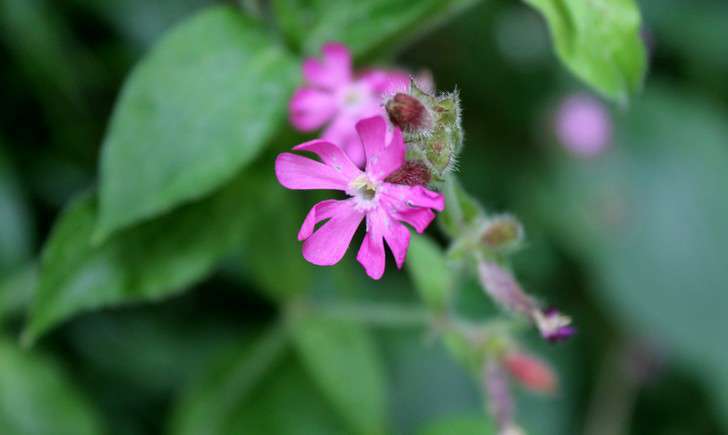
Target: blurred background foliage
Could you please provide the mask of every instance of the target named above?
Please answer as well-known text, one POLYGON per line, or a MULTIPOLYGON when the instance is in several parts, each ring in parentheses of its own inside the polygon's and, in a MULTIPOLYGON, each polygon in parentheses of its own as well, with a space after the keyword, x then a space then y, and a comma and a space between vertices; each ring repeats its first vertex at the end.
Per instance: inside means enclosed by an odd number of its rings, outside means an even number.
MULTIPOLYGON (((100 152, 114 104, 131 69, 172 26, 214 2, 210 0, 3 0, 1 9, 0 240, 0 433, 7 435, 276 434, 485 434, 490 430, 477 383, 407 311, 381 311, 382 323, 369 328, 348 320, 346 302, 411 307, 417 300, 406 274, 389 271, 381 282, 369 282, 350 256, 334 269, 315 268, 302 261, 294 233, 316 195, 290 195, 272 177, 272 155, 305 139, 280 127, 284 115, 273 102, 286 100, 298 79, 298 56, 315 54, 323 41, 343 38, 364 65, 393 63, 413 71, 429 70, 439 90, 459 89, 463 100, 466 147, 459 164, 463 184, 493 211, 512 211, 524 220, 529 247, 516 257, 515 267, 527 287, 573 315, 580 334, 565 346, 547 346, 530 332, 524 342, 553 363, 562 380, 555 398, 518 394, 518 416, 530 435, 721 434, 728 428, 728 262, 728 81, 728 5, 722 0, 640 0, 650 71, 643 90, 626 105, 608 105, 615 129, 609 150, 591 159, 572 155, 556 141, 552 120, 562 98, 589 90, 558 63, 542 18, 521 2, 502 0, 332 2, 320 0, 239 1, 250 29, 274 28, 242 35, 221 26, 215 34, 267 47, 277 63, 268 71, 240 70, 241 78, 225 78, 240 96, 259 85, 259 74, 276 75, 280 87, 262 87, 254 100, 232 101, 222 114, 239 127, 215 134, 244 136, 260 150, 239 156, 251 162, 249 169, 215 167, 225 187, 201 186, 199 191, 154 198, 147 212, 107 222, 106 233, 131 224, 133 218, 157 216, 94 245, 100 152), (31 347, 19 346, 23 330, 28 342, 60 324, 31 347), (43 278, 37 279, 41 248, 53 233, 43 255, 43 278), (275 122, 256 117, 259 111, 274 113, 275 122), (296 320, 290 339, 283 330, 290 319, 296 320), (171 203, 182 197, 189 203, 170 211, 171 203)), ((476 316, 493 311, 475 285, 465 284, 461 292, 463 310, 476 316)), ((133 187, 146 180, 141 160, 116 169, 142 203, 148 194, 133 187)), ((215 38, 204 30, 176 36, 179 46, 205 45, 215 38)), ((192 89, 171 82, 164 91, 205 92, 207 85, 192 89)), ((209 146, 235 147, 237 138, 209 146)), ((177 95, 160 95, 173 105, 177 95)))

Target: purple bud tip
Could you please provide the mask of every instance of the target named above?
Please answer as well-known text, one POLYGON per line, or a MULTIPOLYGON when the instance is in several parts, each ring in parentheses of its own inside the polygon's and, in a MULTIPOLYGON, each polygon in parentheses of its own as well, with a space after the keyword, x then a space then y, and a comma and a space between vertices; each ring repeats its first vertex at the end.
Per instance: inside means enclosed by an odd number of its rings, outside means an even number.
POLYGON ((423 103, 415 97, 404 93, 398 93, 385 104, 387 112, 392 123, 406 132, 414 132, 421 131, 430 127, 431 122, 429 113, 423 103))
POLYGON ((542 335, 545 339, 551 342, 557 342, 566 340, 575 334, 576 330, 571 324, 571 318, 562 314, 556 308, 547 308, 545 311, 535 310, 532 315, 533 319, 542 335))
POLYGON ((427 185, 431 180, 432 176, 428 168, 423 163, 415 161, 407 161, 402 167, 391 174, 385 179, 386 182, 411 186, 420 185, 427 185))

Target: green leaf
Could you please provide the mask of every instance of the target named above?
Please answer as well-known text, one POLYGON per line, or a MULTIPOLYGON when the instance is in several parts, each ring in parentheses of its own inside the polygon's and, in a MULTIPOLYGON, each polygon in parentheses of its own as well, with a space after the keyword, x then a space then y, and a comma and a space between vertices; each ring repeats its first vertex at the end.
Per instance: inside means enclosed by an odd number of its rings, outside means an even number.
POLYGON ((438 310, 444 309, 452 289, 454 278, 441 249, 437 244, 426 236, 413 234, 410 243, 407 262, 407 269, 414 283, 416 288, 427 305, 438 310))
POLYGON ((497 433, 493 429, 491 424, 487 418, 483 417, 453 417, 439 421, 428 426, 419 432, 419 435, 448 435, 452 434, 463 435, 488 435, 497 433))
POLYGON ((23 352, 5 338, 0 338, 0 414, 0 432, 4 435, 92 435, 102 433, 97 419, 88 403, 72 385, 66 375, 55 362, 37 353, 23 352))
POLYGON ((0 279, 30 259, 33 247, 33 227, 32 216, 23 195, 14 170, 5 155, 4 149, 0 148, 0 279))
POLYGON ((202 197, 232 179, 236 173, 253 160, 281 123, 298 71, 296 63, 257 23, 229 7, 215 7, 202 12, 173 29, 135 69, 126 83, 113 114, 109 131, 103 146, 100 171, 100 210, 95 239, 102 240, 119 229, 160 214, 188 201, 202 197))
MULTIPOLYGON (((727 382, 728 348, 720 331, 728 330, 725 308, 728 304, 728 263, 724 252, 728 243, 726 187, 728 182, 727 114, 718 108, 689 96, 650 90, 632 109, 619 127, 615 143, 623 144, 599 159, 590 162, 564 161, 554 171, 556 189, 544 196, 543 208, 552 218, 558 232, 579 257, 587 259, 598 282, 598 294, 627 330, 665 343, 676 359, 693 368, 720 397, 726 398, 723 387, 727 382)), ((723 403, 724 414, 728 416, 728 403, 723 403)))
MULTIPOLYGON (((257 406, 261 398, 253 394, 259 387, 268 373, 272 371, 277 361, 285 355, 286 341, 285 329, 276 326, 253 344, 241 350, 239 345, 231 354, 222 360, 224 364, 211 364, 208 370, 204 371, 183 393, 173 412, 170 433, 174 435, 223 435, 231 433, 228 428, 236 411, 242 404, 257 406)), ((268 432, 259 432, 249 429, 245 433, 270 433, 268 432)))
POLYGON ((357 57, 365 55, 375 49, 395 43, 403 38, 432 26, 476 3, 479 0, 273 0, 273 6, 276 17, 287 37, 306 54, 311 55, 317 54, 324 43, 331 41, 337 41, 346 44, 357 57))
POLYGON ((255 282, 268 296, 277 301, 282 301, 310 289, 312 285, 315 268, 302 257, 301 244, 297 239, 297 234, 306 213, 298 204, 295 192, 289 192, 276 183, 267 188, 256 206, 256 213, 250 225, 250 229, 243 244, 254 248, 243 251, 243 262, 255 282))
POLYGON ((376 346, 367 331, 359 324, 312 317, 302 317, 292 324, 294 343, 305 366, 324 394, 348 423, 353 433, 373 435, 385 433, 387 417, 386 412, 387 407, 385 379, 376 346))
POLYGON ((541 12, 544 16, 550 28, 553 42, 561 61, 576 75, 607 97, 621 103, 626 103, 630 95, 641 88, 646 66, 645 48, 640 36, 640 12, 634 0, 524 0, 529 4, 541 12))
POLYGON ((233 183, 201 202, 190 204, 168 215, 119 233, 100 245, 93 245, 92 238, 97 215, 95 199, 90 195, 83 196, 71 204, 57 223, 44 249, 40 272, 40 281, 23 339, 29 343, 60 322, 77 313, 102 307, 140 301, 157 300, 171 295, 203 278, 221 257, 233 249, 242 239, 257 211, 257 204, 266 184, 275 182, 271 174, 265 174, 262 179, 250 172, 240 175, 233 183))

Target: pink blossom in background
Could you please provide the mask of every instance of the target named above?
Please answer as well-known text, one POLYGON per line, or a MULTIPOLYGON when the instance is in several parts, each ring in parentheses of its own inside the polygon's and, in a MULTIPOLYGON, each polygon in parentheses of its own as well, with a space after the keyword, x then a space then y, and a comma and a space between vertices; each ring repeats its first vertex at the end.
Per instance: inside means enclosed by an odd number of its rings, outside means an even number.
POLYGON ((555 127, 557 139, 567 150, 576 155, 584 157, 592 157, 601 153, 610 145, 612 133, 612 123, 611 118, 605 106, 596 98, 583 94, 577 94, 565 98, 560 105, 556 118, 555 127))
POLYGON ((315 204, 306 217, 298 234, 299 241, 303 241, 303 257, 313 264, 324 266, 337 264, 346 252, 357 229, 362 221, 366 219, 366 234, 358 252, 357 259, 372 279, 379 279, 385 271, 384 240, 393 254, 397 267, 401 268, 404 263, 410 240, 410 233, 403 223, 407 223, 421 234, 435 217, 433 210, 442 211, 444 207, 444 197, 421 186, 412 186, 390 183, 384 180, 405 163, 405 147, 400 129, 394 129, 390 140, 387 144, 387 123, 383 117, 377 116, 358 121, 355 130, 365 155, 366 166, 364 172, 336 145, 326 140, 318 139, 298 145, 293 150, 315 153, 320 158, 321 162, 292 153, 282 153, 276 158, 275 171, 279 182, 286 188, 298 190, 332 189, 345 192, 350 198, 342 200, 326 200, 315 204), (317 229, 316 224, 327 221, 317 229))
POLYGON ((400 71, 373 69, 357 75, 352 71, 352 59, 349 51, 344 45, 337 43, 328 43, 323 46, 321 59, 315 58, 306 59, 303 65, 304 85, 295 92, 289 104, 289 114, 292 125, 297 129, 304 132, 314 131, 325 126, 322 138, 341 146, 357 166, 363 165, 365 158, 361 144, 355 133, 354 126, 361 119, 385 113, 382 104, 382 96, 398 89, 406 89, 409 79, 407 74, 400 71))

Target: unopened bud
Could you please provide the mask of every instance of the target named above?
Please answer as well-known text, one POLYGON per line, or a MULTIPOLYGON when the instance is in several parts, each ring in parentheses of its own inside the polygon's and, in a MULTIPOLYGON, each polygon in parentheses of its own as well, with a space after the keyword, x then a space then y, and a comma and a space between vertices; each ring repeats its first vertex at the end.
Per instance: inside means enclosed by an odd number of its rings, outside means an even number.
POLYGON ((549 341, 554 342, 563 341, 575 334, 576 330, 571 324, 571 318, 562 314, 556 308, 549 308, 545 310, 535 310, 531 313, 532 317, 542 336, 549 341))
POLYGON ((506 355, 504 359, 504 365, 512 377, 529 390, 537 392, 551 394, 557 389, 557 379, 555 373, 547 363, 537 358, 518 351, 514 351, 506 355))
POLYGON ((502 251, 512 251, 519 247, 524 237, 524 231, 520 222, 512 216, 508 215, 501 215, 490 219, 486 224, 481 237, 482 242, 490 249, 502 251))
POLYGON ((402 167, 391 174, 385 179, 386 182, 411 186, 420 185, 427 185, 431 180, 432 176, 428 168, 422 162, 416 161, 407 161, 402 167))
POLYGON ((489 411, 497 426, 501 431, 513 425, 514 413, 514 406, 506 372, 500 362, 496 360, 492 360, 485 363, 483 377, 484 387, 488 400, 489 411))
POLYGON ((429 130, 432 126, 432 118, 429 113, 427 108, 417 97, 401 92, 393 96, 385 105, 386 110, 392 123, 406 133, 417 133, 429 130))
POLYGON ((524 291, 511 272, 507 270, 495 262, 491 261, 481 261, 478 266, 479 277, 482 285, 487 294, 491 296, 497 303, 512 311, 522 314, 527 315, 538 311, 538 307, 535 301, 529 296, 524 291))
POLYGON ((458 94, 454 93, 431 95, 421 89, 413 79, 407 91, 397 93, 386 101, 385 106, 387 112, 392 123, 403 131, 409 157, 424 164, 433 180, 441 180, 455 168, 457 156, 462 145, 463 135, 460 119, 460 106, 458 94))

